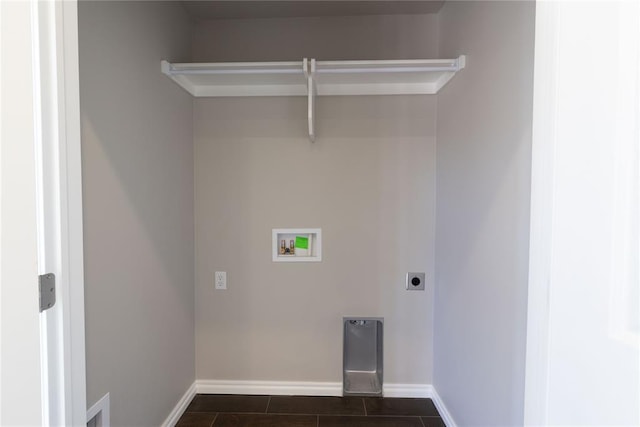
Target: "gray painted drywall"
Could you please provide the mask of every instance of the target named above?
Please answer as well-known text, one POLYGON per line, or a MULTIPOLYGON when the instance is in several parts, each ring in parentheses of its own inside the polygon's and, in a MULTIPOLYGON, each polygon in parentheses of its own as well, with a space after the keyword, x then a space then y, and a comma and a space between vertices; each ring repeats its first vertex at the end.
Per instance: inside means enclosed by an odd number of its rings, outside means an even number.
MULTIPOLYGON (((385 316, 385 382, 430 384, 432 371, 432 313, 435 176, 435 97, 424 96, 386 97, 321 97, 317 104, 317 143, 310 143, 306 134, 306 98, 200 99, 195 102, 196 262, 196 370, 198 379, 305 381, 341 381, 342 347, 341 317, 345 315, 385 316), (272 263, 271 258, 271 228, 318 227, 323 230, 323 261, 319 263, 272 263), (405 292, 403 275, 408 271, 427 271, 427 292, 405 292), (229 290, 214 292, 212 276, 217 269, 228 272, 229 290)), ((436 18, 420 16, 317 18, 219 21, 196 24, 193 55, 195 61, 331 58, 435 57, 437 42, 436 18), (229 46, 211 40, 232 40, 229 46)))
POLYGON ((198 379, 301 381, 342 381, 342 315, 385 317, 385 382, 431 384, 435 162, 435 98, 427 96, 383 97, 332 97, 317 100, 318 140, 312 144, 306 135, 306 98, 198 99, 195 104, 196 262, 196 371, 198 379), (271 228, 322 227, 323 259, 321 263, 274 263, 271 259, 271 228), (408 271, 427 271, 427 292, 404 291, 404 274, 408 271), (216 270, 228 272, 228 291, 214 291, 213 275, 216 270))
POLYGON ((437 13, 443 4, 445 0, 413 1, 365 1, 361 0, 353 1, 349 0, 333 1, 318 0, 294 1, 246 1, 184 1, 185 8, 193 20, 199 21, 217 19, 248 19, 271 18, 306 17, 340 16, 383 15, 406 14, 422 14, 437 13))
POLYGON ((534 26, 534 2, 446 2, 440 13, 440 54, 445 58, 467 53, 468 65, 438 96, 437 141, 436 260, 434 384, 458 425, 514 426, 523 424, 524 365, 525 361, 531 144, 534 26))
POLYGON ((217 20, 200 22, 194 26, 193 41, 193 60, 198 62, 215 61, 259 61, 300 60, 304 57, 322 60, 343 60, 437 58, 438 15, 434 14, 423 15, 388 15, 300 18, 242 19, 217 20))
POLYGON ((159 426, 194 380, 194 291, 192 98, 160 72, 160 60, 186 61, 190 50, 190 24, 181 5, 171 2, 91 2, 79 3, 79 23, 82 127, 87 369, 87 402, 90 407, 106 393, 110 393, 112 426, 159 426))

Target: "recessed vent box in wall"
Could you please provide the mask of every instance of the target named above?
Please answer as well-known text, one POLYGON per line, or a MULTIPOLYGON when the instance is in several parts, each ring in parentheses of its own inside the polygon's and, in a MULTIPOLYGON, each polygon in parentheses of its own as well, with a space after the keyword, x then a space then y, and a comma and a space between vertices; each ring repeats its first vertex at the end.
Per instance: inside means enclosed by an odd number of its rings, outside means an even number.
POLYGON ((343 322, 344 326, 343 335, 343 396, 381 396, 383 392, 383 318, 344 317, 343 322))
POLYGON ((309 136, 312 142, 315 138, 315 97, 333 95, 390 95, 435 94, 451 80, 456 73, 465 67, 465 55, 454 59, 381 60, 365 61, 320 61, 304 59, 300 61, 284 62, 195 63, 170 63, 162 60, 161 68, 163 72, 195 97, 289 96, 308 96, 308 118, 309 136))

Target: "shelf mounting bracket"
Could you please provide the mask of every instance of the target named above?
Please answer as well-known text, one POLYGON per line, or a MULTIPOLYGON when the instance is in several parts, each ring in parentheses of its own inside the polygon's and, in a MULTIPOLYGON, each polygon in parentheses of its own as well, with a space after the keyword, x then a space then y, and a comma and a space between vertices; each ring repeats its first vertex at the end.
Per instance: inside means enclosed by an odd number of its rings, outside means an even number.
POLYGON ((315 70, 315 59, 311 59, 310 64, 306 57, 304 58, 303 63, 305 77, 307 78, 308 114, 307 113, 308 123, 308 132, 310 141, 315 143, 315 101, 316 91, 314 78, 315 70))

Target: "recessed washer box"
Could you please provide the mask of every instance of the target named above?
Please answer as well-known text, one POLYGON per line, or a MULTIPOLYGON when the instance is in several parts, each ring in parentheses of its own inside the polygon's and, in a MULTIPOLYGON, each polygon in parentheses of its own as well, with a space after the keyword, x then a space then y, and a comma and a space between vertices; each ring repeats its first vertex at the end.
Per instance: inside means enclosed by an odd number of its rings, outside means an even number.
POLYGON ((272 262, 320 262, 322 259, 322 235, 320 228, 281 228, 272 230, 272 262))

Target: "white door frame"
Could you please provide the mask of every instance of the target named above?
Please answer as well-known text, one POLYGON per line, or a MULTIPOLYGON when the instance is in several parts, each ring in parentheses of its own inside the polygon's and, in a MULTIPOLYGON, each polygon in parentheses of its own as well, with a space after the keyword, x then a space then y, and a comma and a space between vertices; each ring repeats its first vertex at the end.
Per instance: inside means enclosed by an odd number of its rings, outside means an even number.
POLYGON ((65 179, 67 192, 66 205, 67 251, 69 285, 68 294, 69 311, 66 323, 70 342, 68 343, 70 372, 68 376, 69 398, 71 402, 70 419, 73 425, 87 426, 86 382, 85 323, 83 225, 81 138, 79 55, 78 24, 78 7, 77 0, 67 1, 58 6, 57 24, 58 32, 62 31, 63 49, 58 55, 64 67, 63 77, 65 113, 64 117, 66 146, 63 151, 66 155, 66 167, 62 175, 65 179))
POLYGON ((77 15, 77 1, 32 0, 32 12, 36 23, 33 36, 38 42, 39 55, 34 58, 35 65, 36 107, 36 125, 40 138, 36 143, 38 199, 38 274, 54 272, 56 276, 56 305, 41 314, 44 420, 45 425, 86 426, 86 384, 85 357, 82 195, 77 15))
MULTIPOLYGON (((616 187, 610 201, 601 199, 601 203, 613 203, 614 218, 610 242, 596 241, 593 245, 607 248, 613 256, 599 261, 604 265, 612 261, 611 276, 608 283, 583 283, 585 292, 588 287, 611 287, 610 301, 601 301, 602 306, 609 305, 609 331, 611 340, 623 340, 637 351, 640 337, 615 318, 616 314, 631 315, 623 309, 630 307, 625 301, 631 287, 638 286, 634 265, 638 266, 637 227, 638 197, 640 182, 634 182, 633 169, 638 167, 638 112, 640 108, 638 85, 640 78, 640 32, 638 28, 640 6, 634 2, 584 2, 588 4, 617 8, 619 20, 617 26, 608 21, 599 28, 584 28, 579 25, 581 17, 576 15, 575 2, 551 1, 537 1, 536 11, 531 208, 526 370, 524 425, 542 426, 554 423, 550 413, 551 404, 559 404, 550 400, 550 382, 563 380, 551 376, 552 337, 563 319, 553 315, 552 300, 557 314, 559 302, 556 295, 564 283, 554 283, 554 272, 563 267, 567 254, 557 249, 559 230, 555 224, 557 217, 568 214, 556 207, 558 183, 563 176, 580 174, 580 147, 575 150, 575 166, 559 169, 557 149, 567 150, 567 122, 572 124, 576 121, 564 109, 565 117, 559 116, 559 109, 564 105, 574 105, 580 102, 596 104, 593 99, 563 98, 568 73, 567 66, 574 63, 589 64, 580 54, 592 46, 592 40, 571 44, 562 38, 571 32, 586 34, 593 30, 596 36, 606 33, 617 46, 609 46, 626 54, 610 58, 602 49, 595 54, 604 62, 602 68, 591 69, 583 66, 584 74, 571 74, 573 80, 584 86, 584 96, 588 97, 595 78, 609 83, 618 96, 617 127, 611 125, 608 143, 615 156, 616 187), (619 81, 626 84, 624 91, 618 88, 619 81), (560 141, 560 126, 565 139, 560 141)), ((596 387, 602 382, 592 381, 596 389, 590 390, 596 397, 613 391, 596 387)), ((640 379, 630 376, 624 385, 638 384, 640 379)), ((572 317, 571 307, 563 303, 565 317, 572 317)), ((571 141, 576 146, 594 141, 571 141)), ((640 420, 640 406, 636 403, 636 416, 640 420)), ((581 304, 580 295, 576 294, 574 304, 581 304)), ((589 351, 588 345, 575 351, 589 351)), ((602 363, 616 363, 603 357, 602 363)), ((603 376, 602 372, 594 372, 593 377, 603 376)), ((602 168, 610 166, 604 158, 602 168)), ((572 114, 581 114, 577 107, 572 114)), ((633 404, 620 406, 629 409, 633 404)))

